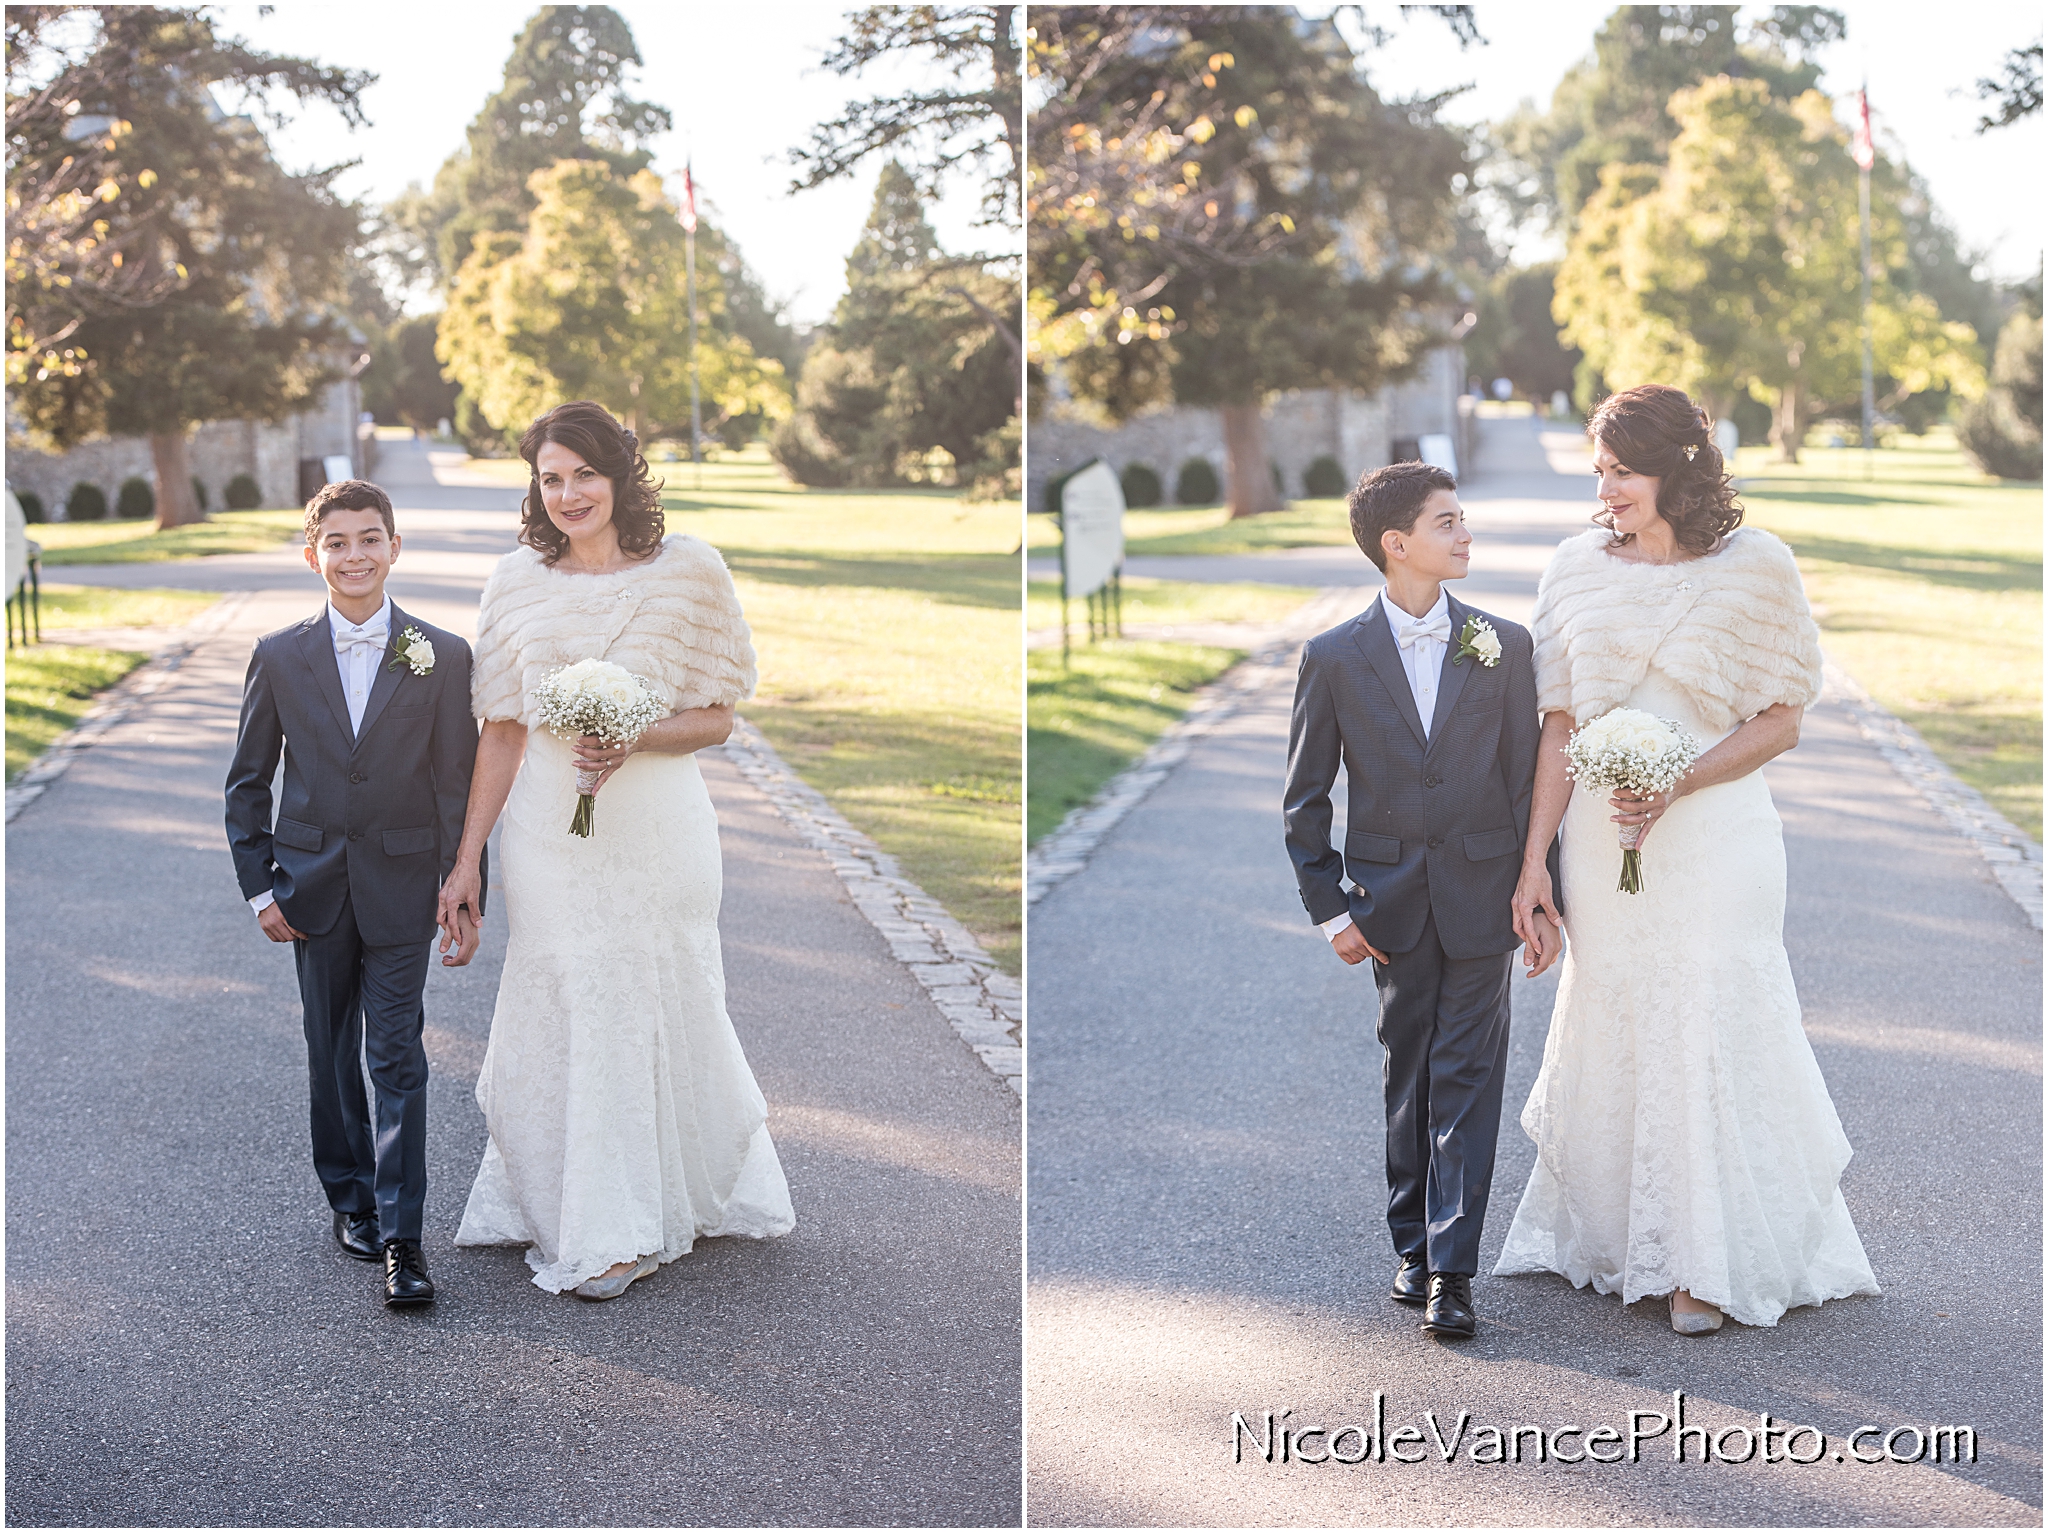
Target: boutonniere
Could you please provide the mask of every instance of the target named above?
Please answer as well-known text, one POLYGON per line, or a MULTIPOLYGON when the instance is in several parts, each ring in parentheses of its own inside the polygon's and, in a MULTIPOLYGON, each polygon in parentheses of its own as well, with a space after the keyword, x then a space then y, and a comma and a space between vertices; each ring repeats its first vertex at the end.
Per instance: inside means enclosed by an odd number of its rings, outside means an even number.
POLYGON ((429 675, 435 663, 435 653, 431 643, 416 627, 408 626, 401 633, 394 647, 394 657, 386 668, 396 671, 401 664, 408 665, 415 675, 422 677, 429 675))
POLYGON ((1501 653, 1501 644, 1498 636, 1491 626, 1476 616, 1469 616, 1459 636, 1459 646, 1453 656, 1452 664, 1460 664, 1468 656, 1476 657, 1485 668, 1497 666, 1501 653))

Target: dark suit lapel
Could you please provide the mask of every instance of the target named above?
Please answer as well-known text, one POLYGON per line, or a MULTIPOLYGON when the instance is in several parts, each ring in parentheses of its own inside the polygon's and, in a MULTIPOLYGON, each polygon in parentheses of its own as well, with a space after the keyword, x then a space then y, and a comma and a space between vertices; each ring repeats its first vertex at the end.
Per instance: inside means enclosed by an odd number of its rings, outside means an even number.
POLYGON ((1439 682, 1429 738, 1431 746, 1443 736, 1445 726, 1462 693, 1472 668, 1479 663, 1475 657, 1469 656, 1461 663, 1454 665, 1451 660, 1459 645, 1459 639, 1470 611, 1460 603, 1447 595, 1447 609, 1451 628, 1442 659, 1439 682))
POLYGON ((301 627, 298 640, 299 656, 311 672, 315 688, 328 705, 345 740, 352 736, 348 709, 341 682, 328 611, 324 605, 321 612, 301 627))
POLYGON ((364 709, 361 727, 356 733, 355 742, 358 749, 397 689, 407 668, 401 663, 395 670, 391 664, 396 657, 395 647, 402 631, 413 622, 392 602, 386 650, 380 658, 373 679, 372 688, 364 709))
POLYGON ((1426 746, 1421 720, 1414 701, 1413 692, 1397 646, 1381 606, 1384 595, 1373 602, 1354 624, 1354 640, 1393 699, 1397 708, 1418 742, 1426 746))

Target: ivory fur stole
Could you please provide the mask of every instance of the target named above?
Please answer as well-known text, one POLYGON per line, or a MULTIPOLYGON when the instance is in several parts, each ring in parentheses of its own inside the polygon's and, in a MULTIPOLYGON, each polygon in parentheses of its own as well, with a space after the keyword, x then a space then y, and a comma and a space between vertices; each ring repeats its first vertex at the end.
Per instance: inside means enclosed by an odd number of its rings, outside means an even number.
POLYGON ((522 546, 499 560, 483 592, 472 676, 472 712, 479 719, 533 722, 532 698, 536 685, 558 667, 593 657, 611 661, 649 680, 672 712, 717 704, 735 704, 752 695, 757 678, 755 655, 730 574, 717 550, 696 537, 675 533, 665 538, 656 557, 644 564, 597 576, 550 568, 533 548, 522 546))
POLYGON ((1822 665, 1819 638, 1791 550, 1761 528, 1736 528, 1717 553, 1671 565, 1632 564, 1603 552, 1613 535, 1598 527, 1561 543, 1542 578, 1531 624, 1539 710, 1567 712, 1580 725, 1625 702, 1652 665, 1688 693, 1704 722, 1726 729, 1776 703, 1808 707, 1821 693, 1822 665))

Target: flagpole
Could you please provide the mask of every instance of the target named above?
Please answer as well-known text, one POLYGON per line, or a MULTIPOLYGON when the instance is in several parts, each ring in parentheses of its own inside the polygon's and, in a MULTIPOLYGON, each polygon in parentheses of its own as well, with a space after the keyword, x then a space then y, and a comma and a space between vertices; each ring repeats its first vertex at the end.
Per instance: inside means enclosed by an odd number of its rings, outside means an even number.
POLYGON ((1874 480, 1874 388, 1871 319, 1872 290, 1871 273, 1871 175, 1874 162, 1874 143, 1871 137, 1866 81, 1864 89, 1859 92, 1863 151, 1858 155, 1861 252, 1862 431, 1866 481, 1874 480))
POLYGON ((695 235, 697 224, 692 165, 686 157, 685 188, 686 280, 689 315, 688 337, 691 404, 691 459, 693 467, 694 488, 701 489, 701 410, 698 355, 698 319, 696 289, 695 235))

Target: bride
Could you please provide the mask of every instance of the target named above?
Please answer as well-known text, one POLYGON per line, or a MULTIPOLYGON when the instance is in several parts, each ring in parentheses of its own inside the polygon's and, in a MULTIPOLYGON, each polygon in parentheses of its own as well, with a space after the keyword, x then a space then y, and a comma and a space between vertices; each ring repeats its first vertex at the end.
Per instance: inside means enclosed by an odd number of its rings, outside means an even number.
POLYGON ((1780 822, 1760 768, 1797 743, 1801 713, 1820 694, 1819 640, 1790 551, 1768 532, 1746 527, 1703 413, 1678 389, 1651 385, 1610 396, 1591 417, 1602 526, 1562 543, 1542 580, 1532 625, 1543 726, 1523 872, 1515 898, 1516 930, 1529 938, 1538 909, 1566 921, 1570 939, 1539 1075, 1520 1119, 1539 1155, 1494 1272, 1552 1271, 1628 1302, 1669 1293, 1672 1327, 1689 1335, 1717 1330, 1726 1314, 1747 1325, 1773 1326, 1787 1308, 1879 1290, 1838 1185, 1851 1152, 1805 1034, 1782 936, 1786 867, 1780 822), (1677 720, 1708 748, 1674 792, 1645 798, 1574 793, 1562 752, 1572 728, 1621 705, 1677 720), (1618 825, 1643 825, 1641 894, 1619 893, 1618 825), (1544 852, 1562 827, 1561 902, 1544 866, 1544 852))
POLYGON ((523 1245, 540 1288, 608 1300, 707 1236, 779 1236, 794 1226, 787 1185, 765 1126, 766 1108, 726 1011, 717 919, 722 875, 716 819, 693 752, 723 742, 755 680, 754 655, 730 576, 716 551, 689 535, 664 536, 658 493, 632 434, 594 402, 565 403, 533 422, 520 443, 533 478, 522 509, 521 548, 500 560, 483 593, 472 688, 472 709, 483 724, 464 833, 442 906, 474 905, 480 855, 502 809, 502 873, 511 934, 477 1094, 491 1134, 455 1243, 523 1245), (606 658, 649 680, 672 713, 625 748, 586 735, 572 745, 531 724, 535 686, 559 665, 606 658), (592 836, 569 834, 579 766, 599 774, 592 836))

